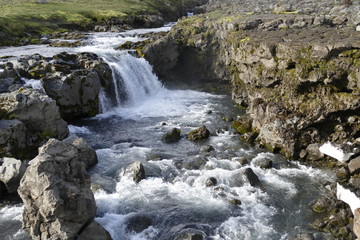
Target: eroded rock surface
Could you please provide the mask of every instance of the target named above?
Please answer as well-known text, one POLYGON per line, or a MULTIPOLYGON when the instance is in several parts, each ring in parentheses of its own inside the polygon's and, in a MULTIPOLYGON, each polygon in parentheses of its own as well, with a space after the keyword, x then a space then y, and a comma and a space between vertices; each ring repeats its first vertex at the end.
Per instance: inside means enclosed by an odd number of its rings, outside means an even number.
POLYGON ((39 155, 31 161, 21 181, 18 192, 24 203, 23 224, 23 228, 28 232, 32 239, 74 239, 80 231, 93 221, 96 211, 96 207, 94 197, 90 188, 90 177, 86 170, 84 162, 81 159, 82 156, 80 152, 74 145, 54 139, 50 139, 46 144, 39 149, 39 155))

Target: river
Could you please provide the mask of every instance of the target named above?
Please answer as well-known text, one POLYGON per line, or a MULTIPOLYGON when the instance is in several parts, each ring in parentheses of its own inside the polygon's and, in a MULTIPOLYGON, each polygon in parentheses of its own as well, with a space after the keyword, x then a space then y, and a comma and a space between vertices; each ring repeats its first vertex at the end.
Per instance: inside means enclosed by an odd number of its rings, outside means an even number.
MULTIPOLYGON (((303 232, 318 234, 309 224, 319 216, 312 212, 310 205, 313 200, 325 194, 324 185, 335 178, 330 172, 305 166, 241 141, 231 128, 231 122, 225 120, 230 117, 235 118, 245 112, 235 106, 228 95, 189 90, 167 89, 152 72, 152 68, 146 60, 135 57, 127 51, 114 50, 114 47, 127 41, 140 41, 138 34, 154 31, 168 31, 170 26, 158 29, 134 30, 123 33, 89 33, 86 47, 75 48, 53 48, 45 46, 31 46, 0 49, 0 56, 40 53, 45 56, 51 56, 62 51, 73 52, 93 52, 102 57, 112 67, 116 92, 112 97, 101 92, 101 105, 102 113, 95 117, 70 123, 70 132, 86 139, 97 152, 99 163, 90 171, 93 186, 100 190, 94 192, 98 209, 96 220, 109 231, 113 239, 118 240, 174 239, 181 233, 196 233, 213 240, 287 239, 303 232), (143 163, 147 178, 137 183, 120 174, 122 169, 136 160, 143 163), (188 141, 185 134, 204 124, 212 132, 209 139, 197 142, 188 141), (182 138, 178 143, 165 144, 160 139, 165 132, 174 127, 181 129, 182 138), (250 167, 262 182, 260 187, 251 186, 243 177, 243 171, 250 167), (271 160, 274 166, 269 169, 260 168, 258 162, 264 159, 271 160), (215 151, 203 152, 199 149, 205 145, 211 145, 215 151), (216 178, 216 185, 207 187, 205 183, 210 178, 216 178)), ((4 206, 0 211, 0 239, 29 239, 21 229, 22 204, 4 206)))

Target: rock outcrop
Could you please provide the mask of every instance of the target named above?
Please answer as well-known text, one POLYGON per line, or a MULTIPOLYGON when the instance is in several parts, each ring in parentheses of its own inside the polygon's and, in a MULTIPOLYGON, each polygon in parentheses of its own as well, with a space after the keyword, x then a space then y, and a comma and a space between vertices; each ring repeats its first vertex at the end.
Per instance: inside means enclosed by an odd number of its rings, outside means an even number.
POLYGON ((16 193, 18 188, 20 184, 20 181, 24 174, 27 167, 27 163, 13 158, 3 158, 0 162, 0 182, 4 183, 6 187, 8 193, 13 194, 11 193, 16 193))
POLYGON ((21 181, 18 192, 24 203, 23 224, 23 228, 28 232, 32 239, 75 239, 77 235, 86 230, 87 226, 92 223, 96 212, 96 207, 94 197, 90 188, 90 177, 86 170, 83 157, 85 156, 74 145, 54 139, 50 139, 46 144, 39 149, 39 155, 31 161, 21 181))

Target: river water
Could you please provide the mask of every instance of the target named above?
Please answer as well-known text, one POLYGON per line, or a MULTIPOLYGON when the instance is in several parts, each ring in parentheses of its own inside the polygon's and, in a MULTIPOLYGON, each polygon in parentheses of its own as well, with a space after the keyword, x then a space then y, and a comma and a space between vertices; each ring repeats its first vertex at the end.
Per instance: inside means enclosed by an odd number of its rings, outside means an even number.
MULTIPOLYGON (((113 239, 118 240, 174 239, 179 233, 188 232, 202 234, 207 239, 219 240, 287 239, 303 232, 311 232, 318 235, 310 226, 317 216, 310 209, 311 201, 324 194, 324 185, 335 178, 331 173, 305 166, 288 160, 281 156, 244 143, 231 129, 231 123, 223 119, 242 115, 243 111, 235 107, 229 96, 192 90, 166 89, 152 72, 152 67, 143 59, 136 58, 126 51, 115 51, 114 47, 126 41, 140 41, 138 34, 153 31, 168 31, 170 26, 158 29, 129 31, 125 33, 100 33, 90 34, 85 47, 60 49, 43 46, 34 46, 0 49, 0 56, 40 53, 48 57, 61 51, 76 52, 89 51, 100 55, 111 67, 113 71, 115 92, 111 96, 101 92, 101 105, 102 113, 95 117, 71 123, 70 132, 86 139, 98 154, 99 162, 90 172, 93 186, 99 189, 94 193, 98 209, 96 220, 109 231, 113 239), (143 162, 147 178, 135 184, 130 178, 120 174, 121 170, 134 161, 143 162), (209 139, 197 142, 186 140, 186 133, 204 124, 212 132, 209 139), (160 139, 165 132, 174 127, 181 129, 182 138, 178 143, 165 144, 160 139), (262 182, 260 187, 252 187, 242 176, 243 170, 250 167, 262 182), (273 168, 269 169, 260 168, 257 163, 264 158, 273 161, 273 168), (211 145, 215 151, 201 153, 200 148, 205 145, 211 145), (207 187, 205 183, 211 177, 217 180, 216 186, 207 187)), ((29 239, 21 229, 22 204, 6 206, 0 210, 0 239, 29 239)))

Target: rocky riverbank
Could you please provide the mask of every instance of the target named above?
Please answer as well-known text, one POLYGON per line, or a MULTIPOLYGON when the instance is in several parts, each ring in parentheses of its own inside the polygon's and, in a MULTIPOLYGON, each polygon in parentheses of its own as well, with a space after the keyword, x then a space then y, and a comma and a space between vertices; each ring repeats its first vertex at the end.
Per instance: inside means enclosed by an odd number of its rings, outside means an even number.
MULTIPOLYGON (((347 163, 338 163, 325 156, 319 150, 320 146, 328 141, 340 144, 352 141, 354 149, 360 145, 360 32, 356 30, 360 24, 359 3, 344 4, 343 2, 311 1, 305 3, 294 1, 277 1, 272 4, 264 1, 247 2, 239 1, 212 1, 202 9, 205 13, 179 22, 168 35, 147 47, 144 53, 158 75, 173 82, 186 78, 189 82, 228 81, 232 86, 233 100, 246 109, 247 114, 234 122, 233 126, 241 133, 243 138, 254 140, 272 151, 281 153, 289 158, 296 159, 312 164, 334 168, 341 182, 348 182, 352 179, 357 179, 356 171, 349 172, 347 163), (177 80, 174 76, 181 76, 177 80)), ((335 217, 331 211, 343 211, 336 200, 332 200, 326 222, 322 222, 317 228, 324 231, 331 231, 337 239, 351 239, 350 228, 352 217, 350 212, 336 219, 337 225, 330 219, 335 217)), ((352 180, 353 187, 358 189, 357 181, 352 180)), ((333 196, 336 188, 332 186, 333 196)))

